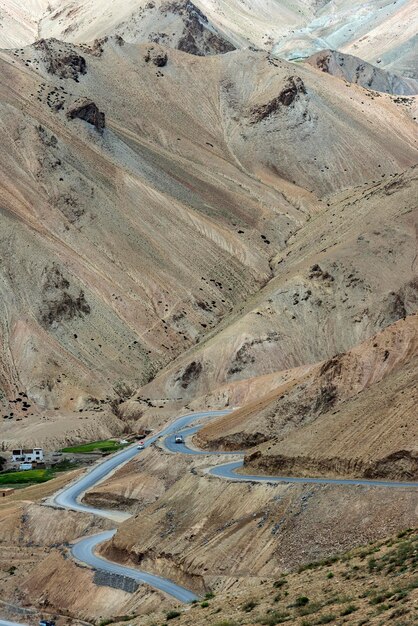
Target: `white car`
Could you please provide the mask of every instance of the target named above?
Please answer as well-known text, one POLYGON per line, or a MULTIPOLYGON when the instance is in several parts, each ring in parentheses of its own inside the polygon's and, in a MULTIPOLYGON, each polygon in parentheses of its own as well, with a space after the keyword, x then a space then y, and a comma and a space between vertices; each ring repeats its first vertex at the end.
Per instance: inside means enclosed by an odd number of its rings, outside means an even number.
POLYGON ((143 450, 145 446, 146 445, 142 442, 138 444, 137 449, 139 450, 143 450))
POLYGON ((183 436, 179 435, 176 435, 175 438, 175 443, 178 444, 182 444, 184 443, 184 439, 183 436))

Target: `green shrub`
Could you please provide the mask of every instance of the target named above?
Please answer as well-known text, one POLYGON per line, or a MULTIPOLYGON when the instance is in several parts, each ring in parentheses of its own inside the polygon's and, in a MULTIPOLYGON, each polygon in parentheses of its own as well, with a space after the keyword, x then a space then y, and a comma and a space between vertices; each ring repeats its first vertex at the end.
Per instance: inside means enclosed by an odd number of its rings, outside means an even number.
POLYGON ((166 619, 169 620, 180 617, 181 613, 178 611, 174 610, 170 610, 166 615, 166 619))
POLYGON ((207 601, 203 601, 203 603, 202 601, 200 605, 201 607, 202 608, 207 608, 209 606, 209 602, 207 601))
POLYGON ((322 616, 314 623, 318 625, 327 624, 335 620, 336 618, 337 617, 333 614, 326 614, 322 616))
POLYGON ((323 605, 321 603, 317 602, 313 602, 299 608, 299 612, 298 610, 300 616, 305 616, 310 615, 317 612, 321 609, 323 605))
POLYGON ((343 610, 340 615, 343 616, 349 615, 357 611, 358 609, 358 607, 353 604, 351 604, 346 607, 343 610))
POLYGON ((333 572, 328 572, 327 577, 328 579, 332 579, 334 576, 333 572))
POLYGON ((297 598, 296 599, 294 605, 296 607, 302 607, 308 604, 309 602, 309 598, 305 596, 301 596, 297 598))
POLYGON ((259 624, 260 623, 265 626, 275 626, 290 620, 290 614, 286 612, 272 611, 264 617, 259 620, 259 624))
POLYGON ((205 599, 213 599, 215 596, 216 595, 212 592, 207 592, 205 595, 205 599))
POLYGON ((254 600, 250 600, 244 604, 243 607, 242 607, 245 612, 250 612, 256 607, 258 603, 254 600))

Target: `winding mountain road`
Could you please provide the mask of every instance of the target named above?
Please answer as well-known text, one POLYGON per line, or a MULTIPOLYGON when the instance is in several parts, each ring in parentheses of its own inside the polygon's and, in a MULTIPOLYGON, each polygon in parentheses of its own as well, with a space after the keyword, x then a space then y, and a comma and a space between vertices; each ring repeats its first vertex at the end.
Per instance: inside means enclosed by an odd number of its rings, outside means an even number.
MULTIPOLYGON (((50 502, 53 506, 96 515, 120 522, 129 518, 129 513, 95 508, 81 503, 85 492, 109 477, 112 473, 140 453, 136 444, 119 452, 96 465, 80 478, 53 496, 50 502)), ((112 538, 116 531, 115 529, 81 539, 72 545, 72 554, 75 559, 96 569, 113 574, 118 574, 149 585, 170 595, 180 602, 189 602, 199 598, 193 592, 167 579, 136 569, 111 562, 97 555, 95 551, 100 544, 112 538)), ((224 479, 238 481, 272 483, 306 483, 373 487, 406 488, 418 488, 418 482, 397 482, 370 480, 282 477, 238 474, 237 471, 243 467, 243 459, 230 463, 217 465, 209 470, 208 474, 224 479)), ((144 447, 148 447, 158 439, 164 437, 164 446, 169 452, 193 455, 241 455, 236 452, 214 452, 192 449, 187 443, 175 443, 175 434, 181 433, 185 440, 202 428, 202 424, 189 427, 191 423, 226 414, 230 411, 205 411, 182 416, 161 431, 144 441, 144 447)), ((0 621, 0 626, 14 626, 16 625, 0 621)))

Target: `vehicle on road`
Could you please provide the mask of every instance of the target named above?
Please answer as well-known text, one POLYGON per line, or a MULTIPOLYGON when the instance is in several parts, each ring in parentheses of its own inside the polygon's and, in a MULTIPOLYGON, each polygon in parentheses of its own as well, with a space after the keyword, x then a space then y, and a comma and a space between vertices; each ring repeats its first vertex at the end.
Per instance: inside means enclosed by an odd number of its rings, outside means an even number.
POLYGON ((182 435, 176 435, 175 438, 175 443, 178 444, 182 444, 184 443, 184 439, 182 435))
POLYGON ((56 622, 52 620, 48 620, 44 619, 39 621, 39 626, 55 626, 56 622))
POLYGON ((137 449, 139 450, 143 450, 145 446, 146 445, 142 442, 141 442, 137 445, 137 449))

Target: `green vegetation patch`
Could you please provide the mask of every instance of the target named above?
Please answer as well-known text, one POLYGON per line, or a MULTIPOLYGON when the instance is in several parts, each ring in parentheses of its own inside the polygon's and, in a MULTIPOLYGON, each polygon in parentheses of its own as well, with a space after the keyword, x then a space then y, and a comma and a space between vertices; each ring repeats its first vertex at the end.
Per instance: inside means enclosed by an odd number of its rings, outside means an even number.
POLYGON ((49 480, 54 477, 54 472, 49 469, 34 469, 23 471, 11 472, 0 474, 0 485, 35 484, 47 482, 49 480))
POLYGON ((82 444, 64 448, 60 451, 66 453, 83 454, 87 453, 98 452, 109 453, 114 452, 126 447, 126 446, 130 444, 120 444, 119 442, 112 440, 103 440, 82 444))

